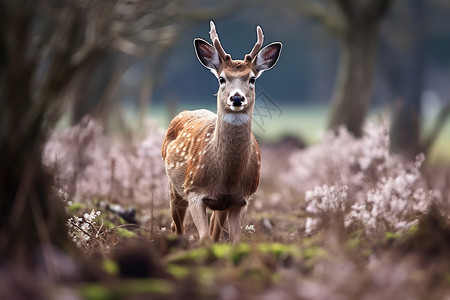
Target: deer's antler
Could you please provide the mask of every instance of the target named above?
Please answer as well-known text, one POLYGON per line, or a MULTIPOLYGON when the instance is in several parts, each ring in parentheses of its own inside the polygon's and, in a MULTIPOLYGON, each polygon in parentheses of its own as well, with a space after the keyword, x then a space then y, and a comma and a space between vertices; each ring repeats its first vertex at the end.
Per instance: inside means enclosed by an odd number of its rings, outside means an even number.
POLYGON ((257 41, 254 46, 250 53, 245 56, 245 59, 248 60, 253 60, 253 59, 260 50, 262 47, 264 37, 263 32, 260 26, 257 26, 257 41))
POLYGON ((220 41, 217 34, 215 25, 213 21, 210 21, 210 37, 213 44, 219 55, 223 62, 224 61, 232 58, 231 57, 231 56, 225 52, 225 51, 221 45, 220 41))

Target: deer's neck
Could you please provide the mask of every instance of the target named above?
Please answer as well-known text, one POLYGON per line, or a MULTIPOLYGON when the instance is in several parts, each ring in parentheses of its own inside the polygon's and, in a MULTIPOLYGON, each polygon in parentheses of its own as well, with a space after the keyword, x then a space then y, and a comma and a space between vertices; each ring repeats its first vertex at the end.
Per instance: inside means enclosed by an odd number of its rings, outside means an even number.
POLYGON ((215 131, 213 137, 212 142, 214 149, 216 163, 217 163, 224 180, 231 183, 242 177, 247 166, 252 149, 252 116, 251 112, 235 113, 227 113, 222 111, 218 111, 215 131))

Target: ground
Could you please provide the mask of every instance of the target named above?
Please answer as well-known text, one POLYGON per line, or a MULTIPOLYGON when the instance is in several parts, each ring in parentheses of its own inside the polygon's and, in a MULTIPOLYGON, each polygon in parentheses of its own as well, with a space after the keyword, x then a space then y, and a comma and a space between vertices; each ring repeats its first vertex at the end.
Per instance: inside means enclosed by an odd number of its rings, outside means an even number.
POLYGON ((151 134, 125 141, 107 137, 100 125, 90 119, 83 124, 53 134, 44 152, 44 161, 56 174, 55 189, 67 206, 69 235, 78 249, 75 255, 59 255, 53 262, 57 280, 47 281, 52 263, 42 267, 40 275, 25 285, 23 279, 30 277, 16 270, 0 275, 0 294, 8 299, 27 299, 28 292, 38 299, 286 299, 446 299, 450 293, 450 275, 449 166, 427 165, 425 156, 419 155, 414 163, 388 154, 388 137, 385 124, 367 124, 363 139, 355 139, 344 131, 326 136, 319 144, 305 148, 291 138, 276 144, 261 143, 263 162, 261 185, 250 202, 240 244, 233 245, 225 241, 216 244, 199 242, 197 233, 189 215, 186 220, 186 235, 178 236, 171 232, 167 183, 159 153, 163 132, 152 129, 151 134))

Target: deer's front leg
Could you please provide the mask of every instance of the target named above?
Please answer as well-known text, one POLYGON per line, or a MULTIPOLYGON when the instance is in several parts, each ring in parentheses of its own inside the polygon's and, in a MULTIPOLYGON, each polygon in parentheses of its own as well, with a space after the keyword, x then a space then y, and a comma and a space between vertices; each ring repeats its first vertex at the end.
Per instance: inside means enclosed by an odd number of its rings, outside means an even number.
POLYGON ((241 233, 242 229, 241 229, 246 213, 247 209, 247 205, 244 206, 238 207, 234 207, 230 208, 228 215, 229 226, 230 232, 230 238, 232 243, 234 244, 240 241, 241 233))
POLYGON ((194 223, 198 231, 201 241, 211 238, 208 232, 208 222, 206 212, 206 205, 202 200, 204 196, 197 194, 190 194, 188 197, 190 213, 194 223))

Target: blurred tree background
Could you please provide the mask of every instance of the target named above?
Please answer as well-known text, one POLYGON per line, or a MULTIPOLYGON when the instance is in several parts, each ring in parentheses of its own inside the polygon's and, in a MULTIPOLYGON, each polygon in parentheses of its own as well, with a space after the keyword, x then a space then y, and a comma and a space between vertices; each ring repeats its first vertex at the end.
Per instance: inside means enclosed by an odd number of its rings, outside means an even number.
POLYGON ((48 134, 64 114, 71 110, 72 122, 77 122, 87 113, 103 117, 111 104, 109 95, 129 62, 124 57, 151 57, 172 42, 175 36, 174 17, 179 12, 180 4, 172 1, 82 1, 75 0, 59 1, 46 0, 37 1, 0 1, 0 91, 1 95, 0 170, 0 255, 2 262, 15 261, 30 263, 33 258, 30 254, 37 251, 42 254, 44 261, 50 256, 51 247, 43 246, 54 245, 62 249, 70 248, 67 238, 63 205, 55 200, 50 188, 50 180, 42 164, 42 149, 48 134))
MULTIPOLYGON (((450 97, 450 6, 446 0, 420 1, 395 1, 391 0, 363 1, 344 0, 259 2, 242 3, 213 1, 152 1, 22 0, 0 0, 0 256, 4 261, 13 258, 23 261, 35 246, 48 243, 67 248, 62 208, 53 200, 47 175, 41 163, 41 151, 49 132, 63 120, 68 124, 75 124, 89 113, 115 126, 130 115, 135 127, 140 127, 149 114, 159 120, 164 129, 173 111, 196 107, 215 108, 216 79, 199 64, 193 51, 192 40, 196 37, 208 38, 208 21, 214 18, 224 47, 235 58, 241 58, 254 42, 256 25, 262 25, 267 41, 282 41, 284 46, 279 65, 258 82, 258 88, 284 111, 296 111, 301 119, 301 112, 311 105, 318 107, 321 115, 328 116, 329 129, 343 124, 358 137, 370 108, 385 107, 392 113, 392 150, 412 156, 419 151, 429 151, 444 126, 449 111, 447 101, 450 97), (431 113, 437 120, 428 133, 424 134, 424 123, 431 113)), ((281 116, 283 131, 296 133, 314 130, 281 116)), ((276 119, 265 126, 275 126, 276 119)))

